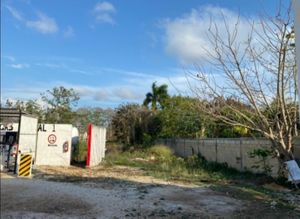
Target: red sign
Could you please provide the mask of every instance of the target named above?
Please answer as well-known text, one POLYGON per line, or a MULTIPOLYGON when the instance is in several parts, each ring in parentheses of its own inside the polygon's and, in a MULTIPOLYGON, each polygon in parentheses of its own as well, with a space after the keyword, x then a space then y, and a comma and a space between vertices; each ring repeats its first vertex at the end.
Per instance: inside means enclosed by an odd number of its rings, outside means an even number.
POLYGON ((51 133, 48 137, 48 140, 49 144, 55 144, 55 143, 57 139, 56 135, 52 134, 51 133))

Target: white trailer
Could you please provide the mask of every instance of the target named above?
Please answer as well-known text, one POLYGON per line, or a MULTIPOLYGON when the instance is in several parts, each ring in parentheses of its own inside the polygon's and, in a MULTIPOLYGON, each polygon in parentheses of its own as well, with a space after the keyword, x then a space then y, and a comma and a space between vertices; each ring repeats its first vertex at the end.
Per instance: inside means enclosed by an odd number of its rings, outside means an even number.
POLYGON ((16 174, 18 163, 18 155, 25 153, 31 153, 34 158, 35 155, 37 139, 37 131, 38 119, 30 115, 24 113, 17 109, 0 108, 0 135, 1 167, 2 170, 5 166, 9 170, 13 170, 16 174))

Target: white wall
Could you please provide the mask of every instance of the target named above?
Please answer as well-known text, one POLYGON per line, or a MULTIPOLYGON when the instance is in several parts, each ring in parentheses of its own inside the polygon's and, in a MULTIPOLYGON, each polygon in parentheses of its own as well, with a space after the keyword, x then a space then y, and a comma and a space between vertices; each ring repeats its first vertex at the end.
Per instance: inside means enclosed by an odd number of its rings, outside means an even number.
POLYGON ((66 124, 42 124, 42 129, 38 129, 38 137, 36 155, 36 165, 43 165, 64 166, 69 166, 71 161, 71 152, 72 130, 72 125, 66 124), (56 139, 55 143, 49 143, 48 139, 50 135, 55 135, 56 139), (63 152, 63 145, 66 141, 68 144, 68 152, 63 152))
POLYGON ((88 147, 87 166, 90 166, 88 167, 99 165, 105 156, 106 144, 106 129, 102 127, 98 127, 93 125, 91 127, 91 133, 89 133, 91 139, 90 144, 88 147))
MULTIPOLYGON (((24 115, 23 115, 21 117, 21 122, 19 140, 19 152, 20 150, 22 154, 23 153, 29 152, 34 154, 36 149, 37 131, 38 119, 24 115)), ((16 127, 16 131, 18 131, 18 125, 14 125, 14 130, 16 127)))

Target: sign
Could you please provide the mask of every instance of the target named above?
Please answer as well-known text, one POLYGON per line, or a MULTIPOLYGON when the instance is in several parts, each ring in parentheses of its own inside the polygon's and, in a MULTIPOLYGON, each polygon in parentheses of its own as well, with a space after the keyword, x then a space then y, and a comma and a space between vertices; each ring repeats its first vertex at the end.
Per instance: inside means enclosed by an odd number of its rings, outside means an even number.
POLYGON ((68 152, 69 146, 69 144, 67 140, 65 143, 64 141, 63 147, 63 151, 64 153, 68 152))
POLYGON ((40 131, 44 132, 48 131, 45 129, 45 124, 39 124, 38 129, 38 133, 40 131))
POLYGON ((0 124, 0 130, 3 131, 13 131, 14 129, 13 124, 0 124))
POLYGON ((48 146, 58 146, 55 144, 57 139, 56 135, 52 134, 51 133, 48 137, 48 144, 49 142, 48 146))
MULTIPOLYGON (((38 127, 37 131, 40 132, 47 132, 46 128, 46 124, 39 124, 38 127)), ((55 124, 53 124, 52 132, 55 132, 55 124)))

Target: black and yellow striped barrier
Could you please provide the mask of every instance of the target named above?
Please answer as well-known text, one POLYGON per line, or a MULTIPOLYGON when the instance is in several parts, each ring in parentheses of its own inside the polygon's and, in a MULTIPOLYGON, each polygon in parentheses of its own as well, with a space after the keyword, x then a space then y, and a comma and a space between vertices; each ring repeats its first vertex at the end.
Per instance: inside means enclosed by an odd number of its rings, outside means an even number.
POLYGON ((21 154, 20 159, 18 171, 18 176, 27 177, 31 176, 32 160, 32 155, 30 154, 21 154))

